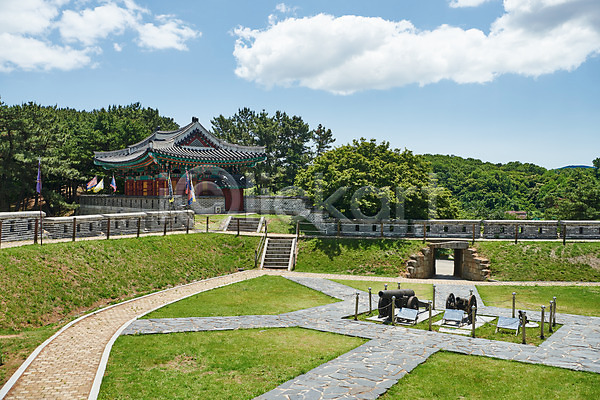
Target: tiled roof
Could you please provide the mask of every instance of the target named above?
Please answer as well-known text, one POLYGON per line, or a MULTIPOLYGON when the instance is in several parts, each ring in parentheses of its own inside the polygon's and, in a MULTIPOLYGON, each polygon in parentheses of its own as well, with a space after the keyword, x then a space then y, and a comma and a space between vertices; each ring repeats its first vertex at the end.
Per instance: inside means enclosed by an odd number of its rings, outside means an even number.
POLYGON ((106 152, 95 152, 94 163, 106 167, 130 166, 149 158, 183 159, 189 162, 213 162, 217 164, 238 163, 254 163, 262 161, 266 158, 264 147, 235 145, 220 140, 207 131, 195 118, 192 123, 175 131, 158 131, 141 141, 124 149, 106 152))

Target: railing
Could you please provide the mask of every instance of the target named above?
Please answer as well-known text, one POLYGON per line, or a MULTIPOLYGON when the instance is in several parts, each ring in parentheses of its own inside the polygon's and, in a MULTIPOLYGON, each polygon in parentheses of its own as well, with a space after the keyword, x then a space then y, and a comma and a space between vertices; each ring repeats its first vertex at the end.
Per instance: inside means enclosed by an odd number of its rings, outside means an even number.
POLYGON ((266 241, 268 233, 267 232, 267 224, 265 219, 265 233, 266 234, 262 235, 256 250, 255 251, 254 261, 255 269, 258 267, 258 262, 259 258, 262 254, 266 241))

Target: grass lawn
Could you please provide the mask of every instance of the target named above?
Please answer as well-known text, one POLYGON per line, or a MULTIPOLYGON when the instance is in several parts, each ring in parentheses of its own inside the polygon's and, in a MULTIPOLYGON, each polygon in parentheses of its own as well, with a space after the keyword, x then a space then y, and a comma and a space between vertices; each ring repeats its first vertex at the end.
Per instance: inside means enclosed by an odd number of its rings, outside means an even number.
POLYGON ((411 254, 418 252, 424 245, 418 241, 380 239, 318 238, 299 241, 299 251, 296 271, 305 272, 331 273, 365 275, 388 276, 398 276, 404 273, 406 268, 405 264, 411 254))
POLYGON ((103 306, 176 285, 234 272, 239 267, 249 269, 254 267, 254 254, 259 238, 227 235, 210 235, 191 234, 187 235, 150 236, 146 237, 44 244, 2 249, 0 255, 0 349, 4 365, 0 365, 0 386, 4 383, 28 355, 58 328, 78 316, 103 306))
POLYGON ((149 314, 145 318, 207 317, 213 316, 255 315, 278 314, 332 303, 340 301, 324 294, 279 276, 263 276, 260 277, 200 293, 159 309, 149 314))
MULTIPOLYGON (((368 288, 371 287, 373 294, 377 294, 380 290, 384 290, 384 284, 388 283, 388 289, 397 289, 397 282, 364 281, 354 280, 332 280, 334 281, 363 291, 368 293, 368 288)), ((427 300, 432 300, 433 292, 432 284, 420 284, 401 282, 401 289, 411 289, 415 291, 415 295, 422 301, 427 300)))
POLYGON ((545 305, 548 312, 549 306, 549 302, 554 296, 557 297, 557 312, 590 316, 600 316, 600 287, 594 286, 491 286, 484 285, 476 287, 485 305, 506 308, 512 308, 512 293, 516 292, 516 309, 540 310, 540 305, 545 305))
POLYGON ((517 244, 505 241, 491 241, 489 242, 477 242, 475 246, 480 255, 489 259, 493 279, 508 281, 600 281, 600 243, 567 243, 565 247, 561 242, 521 242, 517 244))
POLYGON ((99 399, 251 399, 342 354, 366 342, 362 339, 296 328, 279 329, 259 329, 213 332, 183 333, 119 337, 112 350, 100 391, 99 399))
POLYGON ((25 360, 38 346, 55 333, 65 324, 55 324, 35 329, 27 329, 16 334, 6 335, 0 335, 0 354, 2 355, 0 365, 0 387, 4 384, 25 360))
POLYGON ((379 399, 383 400, 426 399, 476 399, 480 400, 517 399, 586 399, 600 398, 600 374, 573 371, 559 368, 501 360, 478 356, 470 356, 440 351, 403 378, 379 399))

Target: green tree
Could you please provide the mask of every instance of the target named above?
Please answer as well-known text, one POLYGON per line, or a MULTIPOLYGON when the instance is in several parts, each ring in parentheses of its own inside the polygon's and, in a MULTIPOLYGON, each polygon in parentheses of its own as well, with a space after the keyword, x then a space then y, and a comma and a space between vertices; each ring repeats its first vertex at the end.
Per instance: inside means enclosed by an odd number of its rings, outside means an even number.
POLYGON ((297 171, 305 168, 314 158, 311 148, 313 145, 317 147, 317 151, 326 149, 333 141, 331 130, 327 130, 320 125, 321 132, 316 133, 298 116, 289 116, 286 112, 277 111, 272 117, 264 110, 258 113, 247 108, 242 108, 234 115, 230 117, 219 116, 211 120, 212 132, 218 137, 228 142, 245 145, 264 146, 266 151, 266 161, 257 165, 254 170, 256 177, 257 188, 275 192, 293 185, 297 171))
MULTIPOLYGON (((317 157, 309 167, 299 173, 296 178, 296 185, 302 188, 318 204, 322 204, 327 198, 346 217, 351 218, 356 217, 352 210, 358 207, 363 214, 371 217, 377 215, 383 219, 391 217, 418 219, 429 218, 429 208, 432 192, 430 185, 430 166, 423 158, 408 151, 391 150, 388 142, 377 143, 375 139, 368 140, 361 138, 348 145, 341 146, 328 151, 317 157), (391 215, 382 215, 380 211, 387 202, 390 206, 391 215), (333 202, 336 196, 340 197, 333 202)), ((456 203, 449 200, 449 192, 441 188, 436 191, 440 198, 435 214, 447 218, 456 217, 456 203)))

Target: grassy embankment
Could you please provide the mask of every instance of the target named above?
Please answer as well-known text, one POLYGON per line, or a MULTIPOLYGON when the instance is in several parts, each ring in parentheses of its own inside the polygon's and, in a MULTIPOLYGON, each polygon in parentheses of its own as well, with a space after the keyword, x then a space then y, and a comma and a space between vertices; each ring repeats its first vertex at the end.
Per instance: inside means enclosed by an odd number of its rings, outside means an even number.
POLYGON ((564 247, 561 242, 544 242, 540 241, 515 243, 506 241, 492 241, 488 242, 477 242, 475 246, 481 256, 489 259, 493 279, 507 281, 600 281, 600 243, 596 242, 578 243, 567 243, 564 247))
POLYGON ((405 263, 411 255, 419 251, 424 246, 420 241, 394 240, 332 238, 315 238, 300 241, 298 259, 296 267, 296 271, 338 274, 371 275, 392 277, 402 275, 406 269, 405 263))
POLYGON ((254 268, 254 250, 258 243, 258 238, 249 237, 239 238, 229 235, 195 235, 191 234, 112 240, 84 241, 72 243, 60 243, 2 249, 0 255, 0 351, 4 365, 0 366, 0 384, 4 383, 28 355, 41 343, 67 322, 78 316, 106 305, 176 285, 233 272, 239 268, 254 268))
MULTIPOLYGON (((253 398, 315 367, 344 353, 367 341, 362 339, 296 328, 280 329, 256 329, 215 332, 182 333, 163 335, 144 335, 118 338, 113 348, 102 385, 99 398, 103 399, 208 398, 214 399, 239 398, 253 398)), ((147 318, 158 318, 276 314, 332 303, 335 299, 280 277, 264 276, 226 287, 204 292, 160 309, 148 315, 147 318)))

